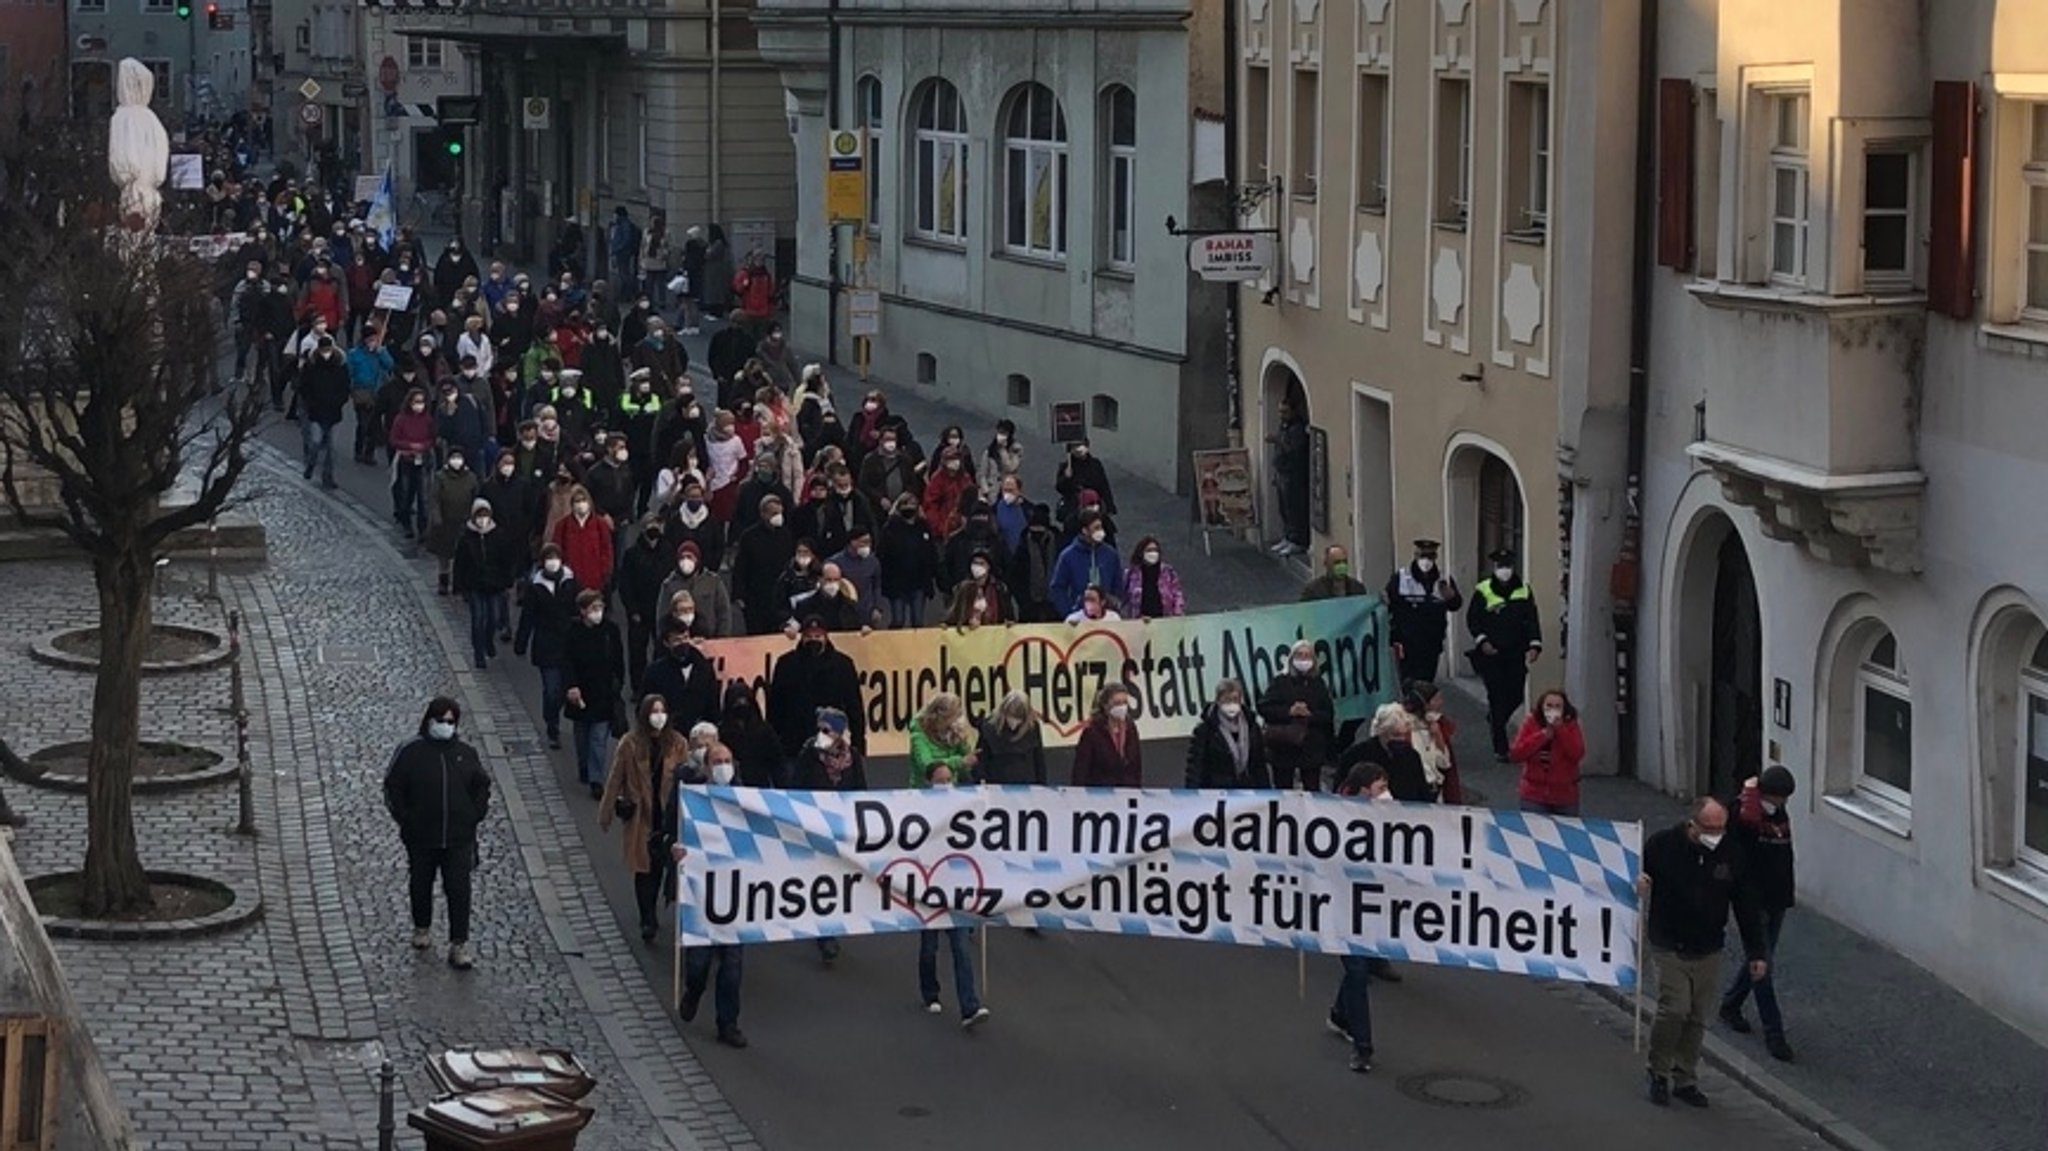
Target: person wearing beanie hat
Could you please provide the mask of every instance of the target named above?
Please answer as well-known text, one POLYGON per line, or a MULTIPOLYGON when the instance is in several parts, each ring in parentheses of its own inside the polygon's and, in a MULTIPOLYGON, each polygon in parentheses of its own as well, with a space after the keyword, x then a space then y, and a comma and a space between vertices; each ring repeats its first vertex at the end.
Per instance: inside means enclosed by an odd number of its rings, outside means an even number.
POLYGON ((781 743, 785 761, 794 761, 817 730, 819 709, 834 709, 848 717, 848 744, 864 758, 867 749, 858 671, 851 658, 832 645, 824 620, 812 614, 803 620, 800 638, 795 648, 776 661, 767 695, 767 719, 781 743))
POLYGON ((445 452, 443 469, 432 478, 428 502, 429 522, 425 548, 439 560, 438 590, 441 595, 450 594, 453 559, 481 488, 480 480, 469 465, 471 456, 461 445, 450 445, 445 452))
POLYGON ((718 719, 720 683, 716 670, 700 649, 690 626, 670 615, 661 622, 659 655, 645 669, 642 695, 662 697, 671 716, 670 725, 682 731, 689 731, 697 725, 718 719))
POLYGON ((1756 777, 1746 780, 1732 808, 1731 828, 1745 853, 1754 897, 1763 920, 1764 956, 1768 965, 1762 978, 1753 977, 1747 965, 1740 967, 1720 1003, 1720 1018, 1731 1030, 1746 1034, 1752 1030, 1742 1010, 1753 992, 1763 1027, 1766 1049, 1773 1058, 1790 1063, 1795 1057, 1787 1038, 1775 984, 1775 951, 1787 913, 1795 904, 1794 848, 1788 801, 1796 790, 1796 778, 1782 765, 1773 764, 1756 777))
POLYGON ((498 524, 491 501, 478 497, 472 501, 467 524, 455 548, 452 564, 452 591, 464 597, 469 612, 470 636, 475 669, 484 670, 497 653, 497 637, 509 627, 508 593, 524 566, 527 542, 498 524))
POLYGON ((1105 535, 1105 542, 1113 548, 1117 546, 1117 526, 1099 491, 1093 488, 1079 490, 1074 503, 1063 513, 1061 525, 1062 531, 1062 545, 1072 541, 1078 533, 1081 517, 1092 514, 1096 516, 1105 535))
POLYGON ((663 540, 663 526, 658 518, 650 517, 642 524, 636 543, 624 548, 617 566, 616 586, 620 603, 626 615, 627 633, 626 643, 628 676, 634 699, 642 694, 643 673, 647 663, 649 646, 656 637, 656 630, 664 614, 665 603, 658 597, 661 586, 673 570, 673 553, 663 540))
POLYGON ((949 627, 966 628, 1013 623, 1018 618, 1010 590, 1002 583, 992 549, 984 545, 971 548, 968 565, 953 590, 945 622, 949 627))

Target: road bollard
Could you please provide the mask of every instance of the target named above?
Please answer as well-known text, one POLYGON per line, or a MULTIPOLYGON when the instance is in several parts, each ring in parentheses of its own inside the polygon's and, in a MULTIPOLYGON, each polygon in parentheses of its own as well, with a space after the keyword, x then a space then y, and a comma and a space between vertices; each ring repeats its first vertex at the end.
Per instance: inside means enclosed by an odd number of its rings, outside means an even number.
POLYGON ((217 520, 210 519, 208 525, 208 547, 207 584, 203 599, 210 602, 219 602, 218 577, 219 556, 217 530, 217 520))
POLYGON ((232 833, 243 837, 253 837, 257 834, 253 804, 253 772, 250 759, 248 740, 248 714, 244 711, 238 711, 236 717, 238 817, 232 833))
POLYGON ((395 1071, 390 1060, 386 1059, 381 1064, 378 1074, 379 1107, 378 1136, 379 1151, 395 1151, 395 1071))
POLYGON ((228 614, 228 640, 230 652, 230 702, 224 710, 228 716, 239 716, 245 709, 243 676, 241 662, 240 612, 236 609, 228 614))

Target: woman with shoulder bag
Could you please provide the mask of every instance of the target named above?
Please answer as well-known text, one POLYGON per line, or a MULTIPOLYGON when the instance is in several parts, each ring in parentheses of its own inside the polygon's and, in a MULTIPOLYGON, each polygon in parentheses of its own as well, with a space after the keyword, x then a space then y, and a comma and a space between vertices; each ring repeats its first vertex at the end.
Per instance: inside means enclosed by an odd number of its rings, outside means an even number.
POLYGON ((686 769, 690 749, 684 736, 668 727, 668 705, 659 695, 649 695, 640 701, 633 727, 615 746, 601 799, 599 829, 607 832, 615 818, 623 824, 622 848, 625 862, 633 877, 642 941, 651 943, 657 935, 656 903, 668 869, 669 847, 674 838, 676 815, 668 803, 676 793, 677 771, 686 769))
POLYGON ((1318 672, 1316 651, 1312 641, 1298 640, 1292 647, 1286 672, 1274 678, 1258 701, 1257 711, 1265 726, 1265 739, 1275 788, 1292 789, 1298 779, 1305 790, 1317 791, 1321 789, 1323 765, 1327 762, 1334 738, 1334 698, 1318 672))

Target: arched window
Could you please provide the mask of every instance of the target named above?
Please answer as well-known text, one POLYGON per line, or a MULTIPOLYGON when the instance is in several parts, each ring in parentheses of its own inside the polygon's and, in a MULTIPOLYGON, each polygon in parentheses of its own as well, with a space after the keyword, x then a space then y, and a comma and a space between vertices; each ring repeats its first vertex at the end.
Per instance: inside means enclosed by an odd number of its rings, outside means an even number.
POLYGON ((855 103, 857 115, 866 135, 864 162, 867 195, 866 212, 866 227, 871 233, 879 230, 883 160, 885 156, 884 144, 886 122, 883 117, 883 93, 881 81, 873 75, 862 75, 856 83, 855 103))
POLYGON ((1063 112, 1052 92, 1041 84, 1027 82, 1011 92, 1005 124, 1004 247, 1013 254, 1052 259, 1063 258, 1067 250, 1066 202, 1068 185, 1067 132, 1063 112))
POLYGON ((2021 677, 2027 703, 2019 737, 2024 769, 2017 773, 2017 816, 2014 831, 2014 853, 2017 860, 2039 874, 2048 875, 2048 635, 2044 635, 2034 647, 2021 677))
POLYGON ((1107 152, 1104 167, 1107 185, 1107 262, 1112 268, 1129 269, 1135 265, 1135 240, 1134 223, 1136 211, 1135 173, 1137 154, 1135 95, 1131 88, 1120 84, 1111 86, 1104 92, 1102 121, 1108 126, 1105 136, 1107 152))
POLYGON ((915 143, 915 177, 913 199, 913 233, 927 239, 958 244, 966 242, 966 215, 968 146, 967 121, 961 100, 954 86, 940 78, 927 81, 920 89, 914 105, 915 143))
POLYGON ((1857 772, 1856 789, 1877 799, 1910 810, 1912 786, 1912 707, 1908 681, 1894 635, 1878 624, 1861 636, 1862 652, 1856 675, 1857 688, 1854 760, 1857 772))

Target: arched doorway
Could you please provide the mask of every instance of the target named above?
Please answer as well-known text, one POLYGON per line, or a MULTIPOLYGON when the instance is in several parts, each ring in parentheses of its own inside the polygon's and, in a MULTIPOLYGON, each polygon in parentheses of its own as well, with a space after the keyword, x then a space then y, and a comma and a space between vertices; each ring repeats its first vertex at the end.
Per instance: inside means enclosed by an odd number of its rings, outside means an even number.
POLYGON ((1305 443, 1297 482, 1280 483, 1281 470, 1277 465, 1278 445, 1266 440, 1281 434, 1283 409, 1297 414, 1304 430, 1312 420, 1306 389, 1296 369, 1286 360, 1276 359, 1268 363, 1261 382, 1262 465, 1268 481, 1264 484, 1264 536, 1274 544, 1291 535, 1296 543, 1304 546, 1304 559, 1309 542, 1307 465, 1305 443))
POLYGON ((1678 747, 1684 776, 1669 782, 1697 794, 1730 795, 1740 781, 1758 773, 1764 765, 1764 708, 1762 692, 1762 621, 1754 571, 1740 534, 1726 515, 1714 510, 1698 518, 1685 543, 1673 604, 1676 627, 1674 682, 1680 714, 1678 747))
MULTIPOLYGON (((1445 462, 1445 528, 1442 563, 1467 594, 1492 568, 1487 556, 1499 548, 1509 548, 1521 555, 1522 573, 1527 577, 1527 505, 1516 469, 1500 446, 1472 435, 1454 440, 1445 462)), ((1460 656, 1471 643, 1461 613, 1453 623, 1452 665, 1458 675, 1470 670, 1460 656)))

